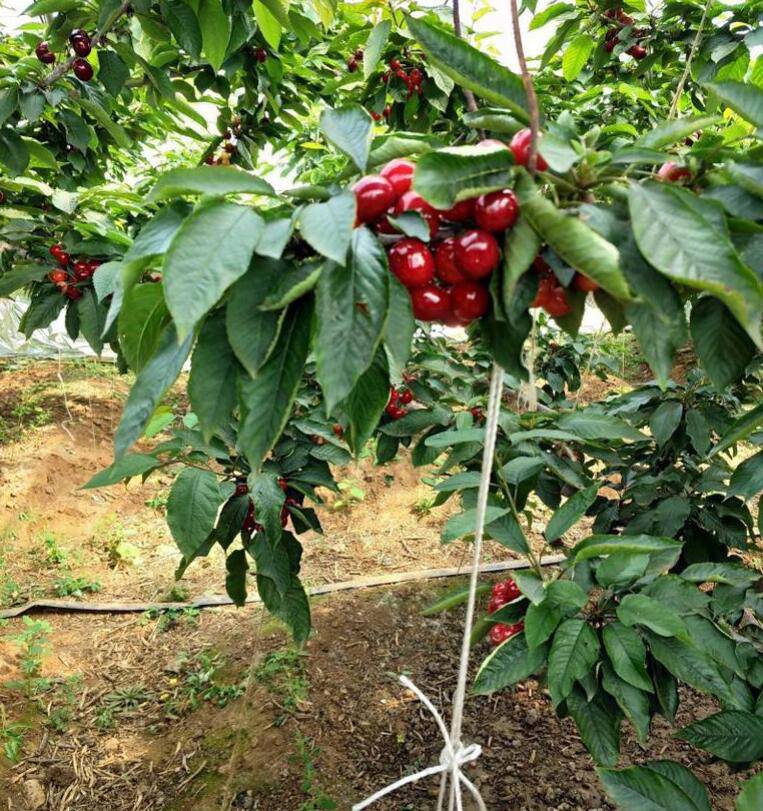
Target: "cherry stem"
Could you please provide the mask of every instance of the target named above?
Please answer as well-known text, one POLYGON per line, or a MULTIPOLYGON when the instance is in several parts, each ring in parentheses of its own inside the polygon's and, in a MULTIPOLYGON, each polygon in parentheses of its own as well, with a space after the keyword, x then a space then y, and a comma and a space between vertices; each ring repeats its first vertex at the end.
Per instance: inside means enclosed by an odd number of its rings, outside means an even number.
MULTIPOLYGON (((132 0, 125 0, 105 21, 103 25, 93 36, 91 40, 94 44, 99 45, 105 37, 112 29, 118 20, 130 9, 132 0)), ((49 87, 71 70, 74 63, 77 59, 82 58, 75 55, 59 65, 48 74, 39 84, 40 88, 45 88, 49 87)))
POLYGON ((523 45, 520 27, 517 0, 510 0, 510 4, 514 39, 523 83, 527 97, 530 117, 531 140, 527 168, 533 176, 536 172, 538 151, 537 147, 540 124, 540 115, 537 97, 534 86, 528 67, 523 45))
MULTIPOLYGON (((452 11, 454 32, 457 37, 463 39, 460 9, 460 0, 453 0, 453 7, 452 11)), ((465 98, 467 109, 471 112, 476 112, 478 108, 475 97, 472 91, 468 89, 463 89, 463 93, 465 98)))

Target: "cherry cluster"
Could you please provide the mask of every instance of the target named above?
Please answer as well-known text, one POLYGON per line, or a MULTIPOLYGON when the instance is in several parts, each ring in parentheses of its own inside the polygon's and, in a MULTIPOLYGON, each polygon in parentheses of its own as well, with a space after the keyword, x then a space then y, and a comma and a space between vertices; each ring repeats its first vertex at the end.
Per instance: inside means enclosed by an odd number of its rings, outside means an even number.
POLYGON ((350 73, 356 72, 357 71, 362 60, 364 55, 364 52, 362 48, 358 48, 354 53, 354 54, 347 59, 347 68, 350 73))
MULTIPOLYGON (((633 24, 635 20, 620 8, 614 9, 609 9, 604 12, 604 17, 612 21, 613 25, 606 31, 604 47, 608 54, 612 52, 620 40, 620 34, 622 29, 633 24)), ((644 59, 647 55, 647 52, 643 45, 637 43, 627 49, 626 53, 638 60, 644 59)), ((647 29, 633 29, 631 33, 634 38, 641 39, 648 35, 647 29)))
MULTIPOLYGON (((571 310, 566 294, 566 290, 560 283, 558 279, 548 264, 542 257, 537 256, 532 265, 539 276, 538 292, 530 307, 541 307, 554 317, 561 317, 567 315, 571 310)), ((599 289, 599 285, 591 279, 581 273, 576 273, 572 281, 572 286, 577 290, 584 293, 594 292, 599 289)))
MULTIPOLYGON (((488 604, 488 613, 494 613, 504 606, 520 597, 521 593, 517 585, 513 579, 509 578, 506 580, 495 584, 491 591, 491 597, 488 604)), ((489 635, 492 644, 496 646, 520 632, 524 629, 524 621, 520 621, 513 624, 497 623, 492 626, 489 635)))
POLYGON ((63 294, 73 301, 82 298, 83 292, 79 285, 89 280, 101 264, 100 260, 85 258, 80 258, 74 261, 63 245, 56 243, 50 247, 49 251, 51 256, 55 259, 59 266, 48 274, 49 279, 63 294))
POLYGON ((389 401, 385 409, 386 413, 394 420, 400 419, 406 415, 408 411, 404 406, 408 405, 413 401, 414 396, 411 390, 406 388, 397 388, 393 386, 390 389, 389 401))
MULTIPOLYGON (((94 73, 93 68, 86 58, 92 52, 92 42, 88 33, 82 29, 76 29, 69 35, 69 43, 76 57, 72 62, 72 70, 78 79, 87 82, 93 78, 94 73)), ((39 61, 47 65, 53 64, 56 60, 55 54, 51 51, 48 43, 43 41, 36 46, 35 53, 39 61)))
MULTIPOLYGON (((287 495, 285 503, 281 510, 280 519, 282 528, 286 528, 290 515, 289 506, 301 506, 301 502, 299 498, 289 495, 289 487, 286 479, 280 478, 278 481, 279 486, 287 495)), ((250 498, 247 512, 242 525, 242 529, 250 535, 264 530, 263 526, 256 521, 254 501, 250 498)), ((236 485, 235 496, 247 495, 249 491, 248 485, 243 481, 239 480, 236 485)))
POLYGON ((388 64, 389 69, 382 74, 382 80, 386 85, 393 77, 399 79, 407 87, 407 97, 411 97, 416 92, 420 97, 423 93, 423 83, 426 77, 425 72, 420 68, 414 65, 407 70, 398 58, 392 58, 388 64))

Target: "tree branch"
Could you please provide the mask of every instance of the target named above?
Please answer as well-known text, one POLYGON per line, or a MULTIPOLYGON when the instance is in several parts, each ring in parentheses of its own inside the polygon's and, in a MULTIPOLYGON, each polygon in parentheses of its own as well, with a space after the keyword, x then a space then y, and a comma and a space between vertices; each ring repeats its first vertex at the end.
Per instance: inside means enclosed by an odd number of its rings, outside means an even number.
POLYGON ((540 125, 540 115, 537 97, 532 79, 528 69, 522 41, 517 0, 510 0, 510 5, 515 46, 520 67, 521 75, 528 101, 530 118, 531 140, 529 157, 527 167, 531 174, 535 174, 537 166, 538 144, 538 136, 540 125))
MULTIPOLYGON (((91 39, 94 45, 101 45, 105 37, 112 29, 116 23, 131 7, 131 0, 125 0, 105 21, 102 27, 95 33, 91 39)), ((70 71, 75 61, 79 57, 73 56, 53 69, 38 85, 44 89, 49 87, 70 71)))
MULTIPOLYGON (((453 23, 455 35, 459 38, 463 38, 460 11, 460 0, 453 0, 453 23)), ((466 105, 469 112, 476 112, 478 108, 475 97, 472 91, 468 89, 463 89, 464 96, 466 101, 466 105)))

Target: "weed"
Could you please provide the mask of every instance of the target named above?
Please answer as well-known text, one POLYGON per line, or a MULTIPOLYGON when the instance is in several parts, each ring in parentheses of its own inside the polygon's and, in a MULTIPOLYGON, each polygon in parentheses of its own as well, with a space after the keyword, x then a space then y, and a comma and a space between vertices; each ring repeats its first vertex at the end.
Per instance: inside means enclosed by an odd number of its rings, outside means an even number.
POLYGON ((335 511, 348 510, 365 499, 365 491, 355 483, 348 479, 338 482, 337 486, 340 492, 340 496, 331 503, 331 509, 335 511))
POLYGON ((10 411, 9 418, 0 421, 0 445, 18 441, 22 438, 25 432, 33 428, 38 428, 53 422, 53 413, 44 406, 44 399, 41 393, 47 386, 34 386, 26 390, 21 394, 21 398, 10 411))
POLYGON ((168 609, 163 611, 159 609, 151 609, 145 613, 146 620, 158 620, 157 625, 157 630, 161 633, 169 631, 183 624, 194 627, 198 625, 200 611, 196 608, 190 607, 182 609, 168 609))
POLYGON ((413 514, 420 517, 426 516, 430 514, 435 505, 437 494, 431 494, 427 493, 418 498, 414 503, 411 508, 413 514))
POLYGON ((186 657, 182 663, 183 677, 182 690, 186 702, 191 709, 196 709, 205 701, 210 702, 221 708, 242 695, 244 691, 243 683, 226 683, 222 681, 220 673, 223 664, 223 660, 221 656, 207 652, 201 652, 193 656, 186 657))
POLYGON ((66 552, 60 547, 58 538, 51 531, 46 531, 43 537, 44 552, 43 555, 44 561, 51 566, 67 566, 67 557, 66 552))
POLYGON ((16 763, 19 759, 24 740, 24 733, 27 731, 28 727, 22 724, 16 723, 6 723, 4 720, 0 727, 0 738, 3 742, 3 752, 6 758, 12 763, 16 763))
POLYGON ((97 593, 101 588, 101 584, 97 581, 91 581, 86 578, 67 575, 56 580, 54 586, 57 595, 62 598, 70 596, 78 598, 82 598, 85 593, 97 593))
POLYGON ((161 512, 166 509, 168 498, 168 492, 164 492, 144 501, 145 506, 161 512))
POLYGON ((299 811, 330 811, 338 808, 337 804, 326 794, 317 781, 317 768, 314 762, 320 752, 312 740, 305 736, 298 730, 296 734, 297 754, 303 769, 303 776, 301 782, 301 789, 308 798, 299 806, 299 811))
POLYGON ((265 685, 273 692, 278 694, 284 713, 276 719, 275 724, 280 727, 285 721, 287 716, 299 708, 301 704, 307 701, 309 686, 309 682, 304 668, 302 655, 296 648, 290 648, 285 650, 272 652, 268 654, 256 669, 254 675, 256 680, 265 685))
POLYGON ((90 544, 101 554, 105 554, 108 565, 112 568, 122 567, 134 563, 141 553, 138 547, 128 541, 129 534, 124 525, 120 523, 116 514, 109 514, 100 520, 96 526, 94 535, 90 538, 90 544))
POLYGON ((81 683, 81 676, 74 676, 66 679, 61 683, 52 701, 43 709, 48 715, 47 724, 57 732, 62 733, 66 732, 72 719, 77 701, 77 689, 81 683))
POLYGON ((45 620, 35 620, 28 616, 23 616, 24 629, 19 633, 9 639, 20 647, 20 660, 19 667, 24 678, 23 682, 19 683, 10 682, 9 686, 22 688, 29 697, 39 690, 41 686, 39 676, 42 666, 42 658, 49 646, 48 637, 52 630, 52 626, 45 620))

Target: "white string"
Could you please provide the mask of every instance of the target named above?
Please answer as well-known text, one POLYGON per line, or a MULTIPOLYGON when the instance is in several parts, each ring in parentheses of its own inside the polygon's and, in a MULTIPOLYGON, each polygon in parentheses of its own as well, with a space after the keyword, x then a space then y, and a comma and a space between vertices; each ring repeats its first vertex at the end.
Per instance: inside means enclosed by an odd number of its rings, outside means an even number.
POLYGON ((467 683, 471 636, 476 604, 476 597, 486 514, 502 395, 503 371, 499 365, 494 363, 492 369, 486 421, 486 433, 476 511, 475 539, 473 545, 469 588, 457 683, 453 701, 453 715, 449 732, 442 717, 429 699, 404 675, 399 680, 418 697, 436 721, 445 744, 441 752, 439 764, 403 778, 382 789, 360 803, 354 805, 351 811, 360 811, 385 796, 404 786, 440 773, 441 780, 437 811, 442 811, 447 789, 450 785, 448 811, 463 811, 462 787, 468 790, 480 811, 488 811, 477 788, 463 773, 462 768, 480 757, 482 749, 478 744, 462 745, 461 734, 467 683))

